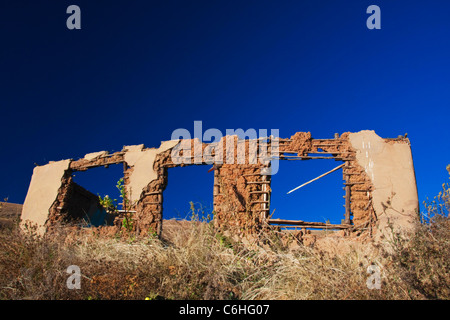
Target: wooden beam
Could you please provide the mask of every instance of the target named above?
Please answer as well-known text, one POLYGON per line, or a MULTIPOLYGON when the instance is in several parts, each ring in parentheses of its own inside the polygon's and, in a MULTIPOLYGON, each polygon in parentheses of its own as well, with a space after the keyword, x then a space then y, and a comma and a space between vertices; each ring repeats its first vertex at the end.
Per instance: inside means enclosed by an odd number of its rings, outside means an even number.
POLYGON ((272 157, 272 159, 287 160, 302 160, 319 159, 336 159, 336 157, 330 156, 294 156, 280 155, 277 157, 272 157))
POLYGON ((268 222, 270 224, 276 224, 281 226, 279 227, 284 227, 280 225, 300 226, 308 228, 319 228, 338 229, 345 229, 351 227, 350 225, 336 224, 330 224, 318 222, 307 222, 299 220, 293 220, 273 219, 269 219, 268 222))
POLYGON ((306 229, 304 228, 317 229, 338 230, 346 229, 350 228, 350 226, 340 225, 330 225, 326 226, 308 225, 303 225, 301 226, 279 226, 277 227, 283 228, 298 229, 296 228, 306 229))
POLYGON ((247 182, 247 184, 270 184, 270 181, 250 181, 252 182, 247 182))
POLYGON ((269 203, 269 201, 252 201, 251 200, 250 205, 254 204, 263 203, 269 203))
POLYGON ((85 171, 88 169, 103 166, 122 163, 124 162, 123 152, 119 152, 111 154, 89 160, 82 158, 78 160, 72 161, 69 166, 71 170, 78 171, 85 171))
POLYGON ((302 187, 306 186, 306 185, 315 181, 337 170, 343 167, 346 164, 342 164, 337 167, 315 178, 297 187, 286 193, 289 194, 294 191, 302 187))
MULTIPOLYGON (((311 152, 307 152, 307 158, 308 157, 317 157, 325 155, 329 155, 331 156, 341 154, 341 152, 339 151, 309 151, 311 152), (317 154, 319 156, 313 156, 317 154)), ((299 151, 279 151, 280 157, 289 157, 293 158, 300 157, 306 157, 306 156, 298 156, 299 151), (297 154, 295 155, 290 155, 292 154, 297 154), (288 154, 289 155, 284 155, 284 154, 288 154)))
POLYGON ((332 143, 324 144, 316 143, 311 144, 314 146, 312 147, 317 147, 321 148, 322 146, 327 147, 341 146, 343 144, 339 143, 332 143))
POLYGON ((343 178, 346 182, 345 187, 345 203, 344 208, 345 206, 344 220, 344 224, 351 225, 351 187, 348 183, 350 178, 350 175, 345 172, 345 168, 349 166, 349 162, 345 162, 345 166, 343 170, 344 174, 343 178))
POLYGON ((158 191, 154 192, 148 192, 144 194, 145 196, 152 195, 157 195, 162 194, 162 191, 158 191))

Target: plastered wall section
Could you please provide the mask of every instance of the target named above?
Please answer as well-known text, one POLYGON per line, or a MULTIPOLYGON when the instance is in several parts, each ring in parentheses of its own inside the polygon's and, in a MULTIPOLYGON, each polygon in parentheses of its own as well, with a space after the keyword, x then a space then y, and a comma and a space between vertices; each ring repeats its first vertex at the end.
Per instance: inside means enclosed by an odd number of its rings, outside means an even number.
POLYGON ((417 189, 411 149, 409 143, 403 141, 399 142, 395 141, 387 141, 378 136, 374 131, 365 130, 357 133, 353 133, 349 134, 349 140, 352 146, 356 151, 356 156, 357 162, 361 165, 372 182, 373 186, 372 196, 373 206, 377 219, 375 239, 380 239, 391 236, 392 231, 388 225, 391 223, 395 231, 402 232, 413 231, 414 223, 418 218, 417 213, 419 206, 417 189))
POLYGON ((21 227, 23 228, 27 222, 37 226, 37 231, 39 235, 45 233, 45 224, 49 216, 49 209, 55 201, 58 195, 59 189, 61 186, 61 181, 65 172, 69 168, 70 160, 61 160, 63 161, 53 162, 43 166, 38 166, 34 168, 32 177, 22 211, 21 220, 21 227))
POLYGON ((141 198, 141 194, 145 187, 152 181, 158 179, 158 174, 154 168, 154 164, 156 156, 161 153, 172 148, 178 144, 179 140, 162 141, 160 148, 143 149, 145 145, 127 146, 125 148, 124 160, 132 169, 127 187, 131 203, 136 203, 141 198))

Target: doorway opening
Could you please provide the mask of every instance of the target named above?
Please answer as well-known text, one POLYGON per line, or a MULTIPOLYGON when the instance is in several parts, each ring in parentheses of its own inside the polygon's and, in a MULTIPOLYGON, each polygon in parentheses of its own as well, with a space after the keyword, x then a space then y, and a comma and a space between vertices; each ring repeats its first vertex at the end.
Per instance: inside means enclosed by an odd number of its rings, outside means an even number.
POLYGON ((169 168, 167 172, 168 183, 166 188, 163 193, 163 218, 161 231, 162 231, 161 237, 169 242, 175 239, 185 239, 186 231, 191 228, 199 222, 210 222, 213 218, 213 194, 214 172, 208 172, 210 166, 202 165, 192 165, 190 166, 169 168))

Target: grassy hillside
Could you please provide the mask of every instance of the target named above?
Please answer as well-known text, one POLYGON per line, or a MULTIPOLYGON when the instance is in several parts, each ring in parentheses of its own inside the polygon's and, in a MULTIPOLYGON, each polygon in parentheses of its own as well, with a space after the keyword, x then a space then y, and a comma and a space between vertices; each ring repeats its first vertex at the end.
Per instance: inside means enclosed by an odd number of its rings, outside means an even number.
POLYGON ((15 223, 19 220, 22 209, 22 205, 21 204, 17 204, 4 202, 0 202, 0 229, 13 227, 15 223))
POLYGON ((26 234, 19 232, 13 213, 7 227, 0 228, 0 299, 352 299, 450 299, 450 222, 448 214, 450 206, 449 185, 444 183, 442 192, 432 201, 426 204, 421 223, 417 223, 416 232, 406 238, 394 233, 384 247, 357 242, 351 244, 330 240, 325 251, 318 247, 298 246, 293 250, 273 234, 265 234, 265 245, 249 248, 215 231, 210 223, 194 221, 166 222, 162 240, 155 238, 138 239, 122 234, 115 237, 103 237, 91 229, 61 228, 57 234, 50 237, 38 238, 31 232, 26 234), (70 265, 79 266, 82 275, 80 289, 67 289, 69 275, 66 271, 70 265))
POLYGON ((63 229, 57 237, 40 239, 29 235, 20 234, 16 229, 3 229, 0 235, 0 299, 7 299, 450 299, 450 279, 449 274, 450 248, 449 244, 450 226, 448 218, 436 217, 431 224, 419 226, 417 233, 409 240, 394 237, 390 254, 383 248, 359 245, 336 254, 331 250, 324 251, 303 247, 291 251, 272 238, 268 238, 267 246, 252 250, 248 249, 213 231, 209 224, 190 222, 171 236, 171 241, 144 239, 104 238, 90 234, 69 235, 69 229, 63 229), (69 275, 65 270, 71 265, 79 266, 82 274, 80 290, 69 290, 66 285, 69 275), (367 282, 371 275, 367 272, 370 265, 380 266, 381 289, 368 289, 367 282))

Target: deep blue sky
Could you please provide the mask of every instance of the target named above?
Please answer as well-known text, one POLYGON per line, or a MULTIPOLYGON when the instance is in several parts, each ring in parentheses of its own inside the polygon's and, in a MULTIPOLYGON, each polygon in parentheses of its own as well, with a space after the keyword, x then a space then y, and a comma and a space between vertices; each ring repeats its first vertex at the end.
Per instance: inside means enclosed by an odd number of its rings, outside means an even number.
MULTIPOLYGON (((203 120, 203 128, 234 129, 280 129, 280 137, 288 137, 297 131, 311 131, 314 138, 330 138, 335 133, 373 129, 382 137, 394 137, 407 132, 412 144, 420 200, 434 196, 448 179, 445 167, 450 161, 448 130, 450 111, 450 1, 315 0, 301 1, 196 0, 170 1, 40 1, 3 0, 0 4, 0 120, 1 151, 0 164, 0 198, 9 197, 10 202, 23 203, 35 163, 44 164, 52 160, 83 157, 86 153, 103 150, 118 151, 125 145, 144 143, 148 147, 159 146, 160 141, 169 139, 174 128, 185 128, 192 131, 194 120, 203 120), (375 4, 381 7, 381 30, 367 30, 367 6, 375 4), (68 30, 66 8, 74 3, 81 8, 81 30, 68 30)), ((311 164, 307 162, 282 163, 279 174, 273 178, 275 192, 272 205, 279 217, 321 221, 327 218, 338 222, 342 216, 341 172, 337 172, 286 197, 286 191, 339 164, 332 161, 311 164), (317 192, 325 193, 327 201, 318 200, 317 192)), ((169 174, 170 184, 165 194, 167 218, 186 208, 178 203, 191 200, 211 204, 212 174, 207 174, 207 166, 173 169, 169 174)), ((120 169, 109 168, 98 173, 81 173, 75 178, 95 193, 106 193, 120 177, 120 169)))

